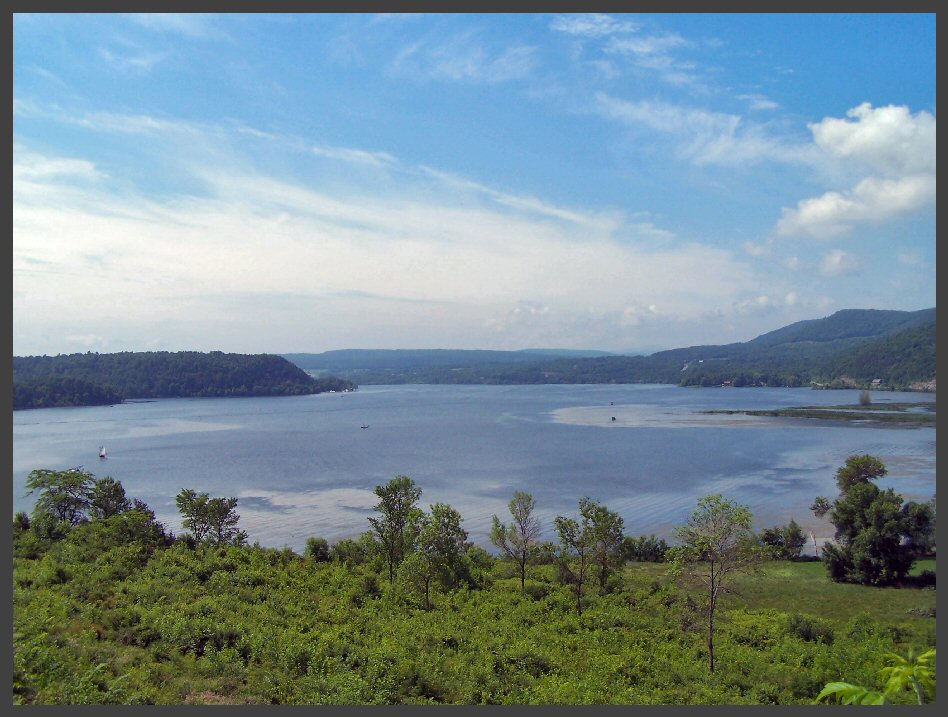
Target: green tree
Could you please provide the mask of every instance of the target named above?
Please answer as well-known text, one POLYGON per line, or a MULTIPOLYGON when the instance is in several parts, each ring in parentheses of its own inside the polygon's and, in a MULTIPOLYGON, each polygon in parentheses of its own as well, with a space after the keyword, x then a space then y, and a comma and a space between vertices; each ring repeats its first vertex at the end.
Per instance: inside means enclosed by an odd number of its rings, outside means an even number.
POLYGON ((327 562, 330 558, 330 551, 328 541, 322 537, 311 536, 307 538, 304 552, 305 556, 316 562, 327 562))
POLYGON ((94 481, 90 500, 89 511, 90 517, 100 519, 107 518, 129 510, 133 506, 126 496, 124 488, 120 482, 111 477, 107 476, 94 481))
POLYGON ((92 473, 75 468, 62 471, 39 469, 31 471, 27 478, 28 495, 39 492, 33 511, 34 520, 43 515, 50 515, 57 521, 75 525, 87 519, 86 514, 93 496, 95 478, 92 473))
POLYGON ((874 456, 866 454, 851 457, 836 471, 836 481, 841 494, 845 495, 853 486, 866 484, 872 481, 885 476, 888 471, 883 462, 874 456))
POLYGON ((933 498, 927 503, 908 502, 903 508, 907 522, 906 529, 907 543, 917 556, 929 554, 935 549, 936 543, 935 528, 936 524, 935 499, 933 498))
POLYGON ((176 504, 183 519, 182 524, 184 528, 190 531, 196 542, 203 542, 210 529, 206 507, 209 497, 208 493, 197 494, 194 489, 183 489, 176 497, 176 504))
POLYGON ((379 502, 374 508, 382 515, 377 518, 372 517, 368 519, 378 539, 389 568, 390 582, 394 583, 396 570, 404 558, 413 548, 417 538, 422 511, 417 506, 422 491, 409 476, 398 475, 383 486, 377 486, 374 492, 379 498, 379 502))
POLYGON ((647 537, 643 535, 636 538, 629 536, 624 537, 620 549, 623 561, 653 562, 664 562, 669 546, 665 540, 657 538, 652 534, 647 537))
POLYGON ((589 533, 592 544, 591 562, 597 566, 599 575, 600 593, 605 593, 608 579, 611 573, 621 564, 622 556, 620 549, 622 544, 624 523, 623 518, 616 513, 609 510, 603 505, 585 497, 578 502, 584 531, 589 533))
POLYGON ((235 544, 240 545, 246 541, 247 533, 237 528, 240 515, 235 511, 238 501, 237 497, 223 498, 210 498, 208 492, 198 493, 191 489, 183 489, 176 497, 176 503, 183 517, 183 526, 190 530, 196 542, 207 542, 217 545, 235 544))
POLYGON ((825 543, 822 557, 833 581, 875 585, 884 585, 898 581, 908 574, 918 551, 911 543, 913 538, 924 542, 933 516, 925 507, 915 503, 903 504, 903 498, 892 489, 881 490, 873 481, 887 473, 885 465, 878 459, 867 455, 850 457, 836 473, 840 496, 831 504, 830 519, 835 527, 835 544, 825 543))
POLYGON ((540 522, 533 514, 535 502, 531 494, 517 490, 508 505, 512 518, 510 525, 502 523, 495 514, 492 518, 492 527, 489 538, 492 544, 499 548, 510 558, 516 562, 520 570, 521 588, 525 589, 526 568, 537 554, 541 532, 540 522))
POLYGON ((240 517, 236 510, 238 498, 234 497, 225 498, 217 497, 207 501, 206 508, 208 517, 209 533, 208 537, 214 545, 226 545, 230 544, 241 545, 245 543, 247 538, 247 533, 237 527, 240 517))
POLYGON ((710 671, 714 673, 714 620, 720 597, 730 589, 732 579, 736 574, 750 570, 761 556, 752 529, 753 517, 748 507, 728 500, 719 495, 702 497, 688 523, 674 530, 682 545, 670 549, 673 574, 682 575, 701 586, 706 602, 707 628, 707 643, 710 671))
POLYGON ((760 533, 759 540, 760 544, 768 549, 774 559, 785 560, 792 560, 799 557, 806 542, 806 535, 797 523, 792 518, 788 524, 765 529, 760 533))
POLYGON ((575 519, 562 516, 557 516, 553 521, 560 540, 557 557, 558 563, 566 582, 571 585, 576 597, 577 614, 582 616, 582 602, 584 586, 588 579, 588 571, 590 567, 595 541, 587 523, 582 526, 575 519))
POLYGON ((464 572, 464 561, 467 537, 467 533, 461 526, 462 518, 460 513, 447 504, 437 503, 431 506, 431 512, 421 517, 415 551, 405 563, 405 570, 413 580, 423 588, 426 609, 431 609, 430 588, 435 580, 442 588, 449 589, 457 587, 464 572))

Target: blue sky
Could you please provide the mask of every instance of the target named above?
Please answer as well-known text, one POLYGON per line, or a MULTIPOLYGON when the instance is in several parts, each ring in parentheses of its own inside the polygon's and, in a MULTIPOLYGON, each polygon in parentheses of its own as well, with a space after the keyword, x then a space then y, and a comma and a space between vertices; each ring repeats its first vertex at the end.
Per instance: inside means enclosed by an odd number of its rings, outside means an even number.
POLYGON ((822 317, 844 308, 920 309, 935 305, 935 15, 816 14, 226 15, 17 15, 14 19, 13 315, 15 355, 128 350, 320 351, 341 348, 592 348, 625 352, 744 340, 794 321, 822 317))

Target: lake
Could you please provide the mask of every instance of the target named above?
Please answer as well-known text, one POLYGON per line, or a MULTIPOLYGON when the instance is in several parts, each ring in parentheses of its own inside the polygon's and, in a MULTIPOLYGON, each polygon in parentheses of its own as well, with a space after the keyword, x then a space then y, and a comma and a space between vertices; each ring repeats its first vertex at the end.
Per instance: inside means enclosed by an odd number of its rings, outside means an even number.
MULTIPOLYGON (((778 388, 685 388, 663 385, 409 386, 363 386, 355 392, 279 398, 167 399, 110 406, 15 411, 13 421, 13 510, 31 510, 34 497, 24 495, 26 475, 35 468, 64 469, 80 465, 98 477, 109 475, 122 482, 129 496, 143 499, 174 533, 183 530, 173 497, 184 487, 239 499, 240 526, 262 545, 302 550, 308 536, 322 536, 331 541, 365 532, 377 498, 371 490, 398 474, 410 475, 423 490, 421 503, 447 502, 460 511, 472 540, 486 547, 492 513, 508 521, 507 503, 516 489, 533 493, 547 538, 554 539, 553 516, 577 514, 579 499, 586 495, 624 516, 626 534, 671 537, 671 529, 687 520, 700 497, 716 492, 750 505, 758 529, 795 520, 821 540, 832 535, 832 526, 808 511, 815 495, 836 496, 834 472, 851 454, 870 453, 885 461, 890 474, 879 482, 913 500, 928 501, 935 493, 935 429, 795 419, 701 414, 710 409, 764 409, 809 405, 857 404, 859 392, 778 388), (98 446, 105 445, 109 457, 99 460, 98 446)), ((934 401, 934 394, 874 392, 873 403, 934 401)))

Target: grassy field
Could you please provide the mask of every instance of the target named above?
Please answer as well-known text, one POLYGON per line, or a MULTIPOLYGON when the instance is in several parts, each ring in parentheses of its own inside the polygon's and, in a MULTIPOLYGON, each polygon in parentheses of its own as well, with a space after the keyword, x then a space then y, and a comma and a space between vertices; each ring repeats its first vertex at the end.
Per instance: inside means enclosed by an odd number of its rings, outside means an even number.
MULTIPOLYGON (((826 569, 822 562, 802 562, 772 561, 761 564, 756 574, 741 575, 735 580, 733 592, 724 599, 724 610, 743 608, 751 611, 771 609, 783 612, 798 612, 840 624, 863 614, 888 626, 905 647, 934 643, 936 631, 936 587, 873 587, 833 582, 828 578, 826 569)), ((637 563, 626 566, 626 582, 632 585, 644 585, 656 579, 669 580, 666 564, 637 563)), ((925 571, 936 572, 936 559, 918 560, 912 570, 912 576, 919 576, 925 571)))

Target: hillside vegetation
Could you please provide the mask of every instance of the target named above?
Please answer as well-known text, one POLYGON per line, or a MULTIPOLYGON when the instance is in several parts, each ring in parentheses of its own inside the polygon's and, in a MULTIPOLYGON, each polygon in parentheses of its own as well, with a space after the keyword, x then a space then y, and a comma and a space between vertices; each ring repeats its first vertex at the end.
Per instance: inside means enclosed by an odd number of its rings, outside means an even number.
POLYGON ((647 356, 602 355, 598 356, 538 357, 530 352, 406 352, 394 362, 390 352, 352 352, 341 365, 329 354, 307 355, 303 367, 313 371, 333 365, 340 375, 368 384, 430 383, 495 384, 590 383, 662 383, 689 386, 778 386, 869 387, 874 379, 882 379, 884 389, 933 389, 935 377, 935 308, 912 312, 872 310, 844 310, 822 319, 802 321, 762 335, 750 341, 723 345, 703 345, 657 352, 647 356))
POLYGON ((216 352, 122 352, 109 354, 92 353, 49 356, 14 357, 14 409, 115 403, 127 398, 203 397, 222 396, 272 396, 311 394, 331 390, 353 389, 355 385, 348 380, 328 378, 316 380, 282 357, 268 354, 250 355, 216 352))
MULTIPOLYGON (((33 470, 27 485, 41 493, 31 516, 18 512, 13 521, 14 702, 22 704, 252 704, 787 704, 812 702, 827 684, 842 680, 876 689, 888 653, 917 654, 935 645, 935 561, 919 558, 922 545, 933 551, 933 509, 918 542, 896 548, 909 559, 904 572, 883 587, 829 580, 826 563, 796 561, 807 538, 793 521, 753 534, 749 510, 717 495, 702 499, 690 522, 676 532, 683 545, 668 547, 663 540, 625 535, 623 520, 596 501, 580 500, 580 521, 560 515, 554 520, 561 543, 540 543, 530 494, 514 493, 507 527, 495 516, 491 542, 512 548, 502 559, 469 542, 459 513, 438 502, 427 513, 420 508, 421 489, 406 475, 374 489, 380 500, 360 537, 334 543, 310 536, 304 553, 247 544, 247 534, 237 528, 237 498, 216 498, 185 488, 176 498, 187 533, 174 537, 141 500, 128 500, 120 483, 82 471, 33 470), (721 590, 710 602, 714 634, 712 654, 706 577, 709 564, 721 590), (528 559, 521 566, 515 558, 522 546, 528 559)), ((892 701, 911 703, 912 693, 896 689, 892 701)), ((846 466, 842 486, 860 485, 846 466)), ((909 504, 893 525, 919 512, 909 504)))

